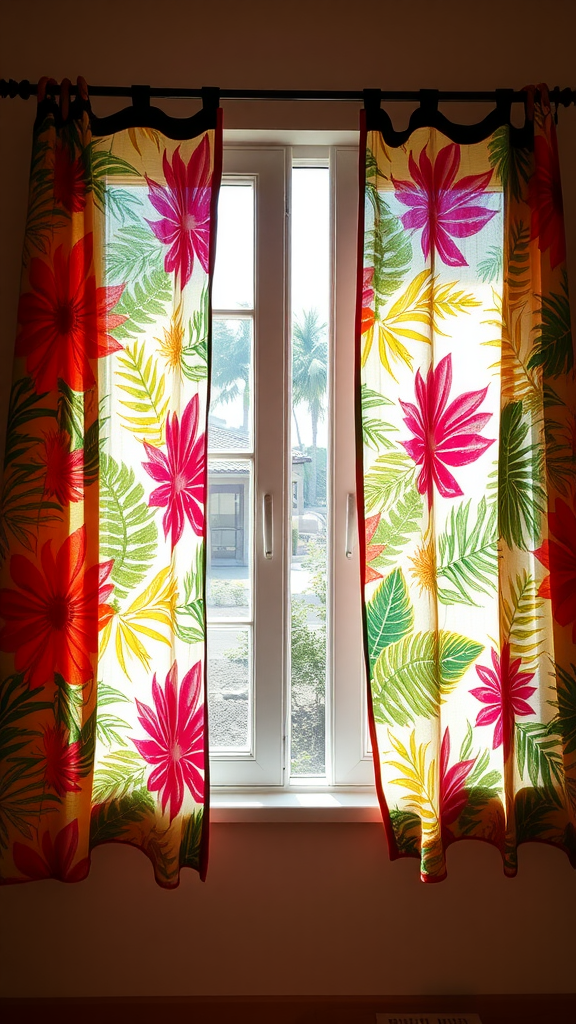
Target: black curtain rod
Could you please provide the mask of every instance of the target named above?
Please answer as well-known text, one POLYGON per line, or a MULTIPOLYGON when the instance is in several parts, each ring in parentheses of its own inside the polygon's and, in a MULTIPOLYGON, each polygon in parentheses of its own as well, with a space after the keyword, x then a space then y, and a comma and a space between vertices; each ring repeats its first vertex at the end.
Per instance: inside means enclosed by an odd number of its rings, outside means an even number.
MULTIPOLYGON (((271 90, 219 89, 221 100, 322 101, 347 101, 360 103, 364 102, 364 92, 360 90, 271 90)), ((120 97, 133 98, 135 89, 151 98, 170 98, 185 99, 202 97, 202 89, 166 88, 143 86, 89 86, 90 97, 120 97)), ((437 91, 438 102, 478 102, 491 103, 497 100, 497 91, 437 91)), ((27 98, 37 94, 37 85, 26 80, 20 81, 0 79, 0 98, 27 98)), ((421 99, 421 91, 383 91, 379 94, 382 101, 419 103, 421 99)), ((550 101, 557 106, 561 104, 566 107, 576 103, 576 90, 555 86, 549 93, 550 101)), ((516 91, 510 90, 508 95, 511 102, 525 102, 526 94, 523 90, 516 91)), ((59 95, 61 86, 48 84, 46 92, 50 95, 59 95)), ((70 85, 71 94, 76 92, 76 86, 70 85)))

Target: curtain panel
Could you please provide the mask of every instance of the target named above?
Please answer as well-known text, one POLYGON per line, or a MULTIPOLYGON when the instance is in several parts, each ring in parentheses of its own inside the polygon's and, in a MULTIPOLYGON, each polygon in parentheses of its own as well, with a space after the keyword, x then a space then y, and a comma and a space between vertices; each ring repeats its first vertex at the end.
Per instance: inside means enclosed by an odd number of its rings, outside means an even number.
POLYGON ((424 882, 446 877, 446 848, 457 839, 480 838, 500 848, 506 875, 516 874, 518 844, 532 839, 563 848, 576 867, 576 436, 574 362, 567 289, 562 203, 556 135, 546 87, 527 94, 528 145, 515 145, 513 129, 503 125, 475 144, 457 144, 436 128, 420 127, 401 145, 387 146, 379 130, 364 131, 361 149, 361 209, 357 331, 359 495, 370 728, 378 791, 392 857, 418 857, 424 882))
POLYGON ((152 861, 157 881, 167 887, 177 886, 182 865, 206 872, 208 780, 206 714, 204 585, 205 573, 206 439, 210 337, 210 293, 215 247, 215 215, 221 165, 221 127, 216 108, 209 127, 180 140, 171 136, 170 119, 156 111, 167 132, 137 125, 97 136, 83 80, 76 101, 68 103, 69 83, 63 82, 60 108, 46 98, 42 80, 35 128, 0 523, 0 655, 3 667, 0 700, 0 865, 4 883, 49 877, 75 882, 88 874, 91 850, 103 842, 120 841, 140 847, 152 861))

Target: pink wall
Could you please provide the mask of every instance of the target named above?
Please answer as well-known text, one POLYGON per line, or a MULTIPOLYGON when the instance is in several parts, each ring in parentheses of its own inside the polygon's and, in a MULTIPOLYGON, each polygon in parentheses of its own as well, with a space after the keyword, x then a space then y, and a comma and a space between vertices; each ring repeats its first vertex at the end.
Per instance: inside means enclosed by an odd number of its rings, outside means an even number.
MULTIPOLYGON (((461 844, 448 852, 449 880, 435 887, 420 884, 416 862, 388 862, 382 830, 376 825, 221 824, 213 827, 211 869, 205 886, 187 871, 178 890, 166 893, 155 886, 147 859, 132 849, 108 846, 95 851, 90 879, 74 887, 48 881, 1 891, 1 993, 6 996, 442 993, 568 992, 574 989, 576 874, 558 851, 540 845, 521 848, 519 878, 504 879, 498 852, 482 844, 461 844)), ((35 80, 42 74, 74 78, 80 72, 92 83, 213 84, 230 87, 311 88, 489 88, 537 82, 575 86, 576 5, 571 0, 476 3, 418 0, 360 6, 345 0, 293 0, 283 8, 273 0, 223 0, 209 5, 163 0, 104 0, 85 8, 77 1, 6 4, 1 23, 2 76, 35 80)), ((1 318, 0 412, 3 432, 14 326, 34 104, 4 100, 0 104, 1 318)), ((355 107, 301 106, 290 109, 269 104, 258 107, 228 106, 228 126, 356 127, 355 107)), ((576 293, 576 111, 561 111, 559 130, 568 224, 573 300, 576 293)), ((98 113, 109 108, 95 100, 98 113)))

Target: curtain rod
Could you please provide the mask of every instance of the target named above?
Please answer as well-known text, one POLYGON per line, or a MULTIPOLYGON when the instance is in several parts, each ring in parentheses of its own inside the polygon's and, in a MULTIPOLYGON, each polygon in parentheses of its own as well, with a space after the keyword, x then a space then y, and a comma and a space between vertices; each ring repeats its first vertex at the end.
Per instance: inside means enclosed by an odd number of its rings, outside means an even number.
MULTIPOLYGON (((360 103, 364 102, 364 92, 360 90, 293 90, 219 89, 221 100, 322 101, 347 101, 360 103)), ((133 97, 133 90, 137 89, 141 96, 144 91, 150 98, 170 98, 185 99, 202 97, 202 89, 168 88, 141 86, 93 86, 88 89, 91 97, 133 97)), ((493 91, 437 91, 438 102, 496 102, 497 92, 493 91)), ((27 80, 20 81, 0 79, 0 98, 27 98, 37 94, 37 84, 32 84, 27 80)), ((576 103, 576 90, 555 86, 549 93, 550 101, 557 106, 561 104, 566 107, 576 103)), ((421 102, 421 91, 383 91, 380 100, 391 102, 421 102)), ((507 90, 511 102, 525 102, 526 93, 522 90, 507 90)), ((47 91, 57 96, 60 92, 60 85, 48 85, 47 91)), ((71 84, 70 91, 75 94, 76 86, 71 84)))

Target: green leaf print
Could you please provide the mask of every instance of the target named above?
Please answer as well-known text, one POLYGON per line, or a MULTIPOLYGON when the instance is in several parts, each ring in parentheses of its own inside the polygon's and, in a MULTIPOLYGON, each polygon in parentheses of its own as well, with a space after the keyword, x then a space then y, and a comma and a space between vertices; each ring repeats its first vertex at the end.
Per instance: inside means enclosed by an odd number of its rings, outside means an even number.
POLYGON ((414 483, 416 468, 412 459, 404 451, 390 451, 379 456, 372 465, 364 480, 364 492, 365 508, 367 513, 386 510, 390 506, 396 503, 414 483))
POLYGON ((399 852, 405 855, 414 856, 419 856, 421 836, 421 824, 420 817, 412 811, 401 810, 397 808, 390 810, 390 817, 396 843, 399 852))
POLYGON ((0 762, 6 762, 8 758, 24 747, 32 736, 40 735, 37 730, 24 729, 19 723, 28 716, 52 708, 52 703, 48 701, 35 699, 44 691, 44 687, 38 687, 32 690, 24 681, 24 673, 19 673, 7 677, 0 685, 0 762))
POLYGON ((488 143, 489 162, 499 176, 504 192, 509 188, 512 197, 517 200, 522 199, 523 188, 528 180, 530 173, 531 156, 529 150, 512 145, 509 137, 510 129, 507 124, 495 130, 488 143))
POLYGON ((556 714, 549 728, 554 728, 561 736, 565 755, 576 753, 576 666, 571 665, 571 672, 567 671, 557 663, 556 667, 557 679, 557 700, 548 702, 557 709, 556 714))
POLYGON ((121 417, 124 424, 138 439, 159 447, 163 443, 166 418, 170 399, 165 397, 166 385, 165 376, 158 368, 158 364, 151 355, 145 360, 146 351, 144 345, 134 344, 133 348, 126 348, 122 355, 117 358, 119 368, 116 372, 116 377, 128 383, 119 383, 118 388, 130 397, 126 399, 120 399, 120 404, 131 411, 131 415, 125 415, 121 417))
POLYGON ((374 268, 372 283, 375 293, 376 316, 379 309, 402 285, 410 266, 412 251, 410 236, 404 229, 399 219, 393 213, 376 186, 377 176, 373 173, 377 162, 368 150, 367 164, 366 197, 370 203, 373 211, 373 227, 368 229, 365 234, 364 266, 370 268, 374 268))
POLYGON ((23 770, 21 763, 12 764, 0 780, 0 848, 7 848, 11 829, 15 829, 28 840, 32 838, 32 827, 37 826, 39 815, 43 816, 58 809, 61 804, 60 798, 54 793, 47 792, 43 781, 33 777, 35 769, 23 770))
POLYGON ((202 834, 203 812, 199 811, 192 814, 187 819, 183 829, 183 834, 180 849, 179 863, 181 867, 187 866, 189 867, 198 868, 200 859, 200 847, 202 834))
POLYGON ((441 629, 438 634, 432 631, 409 636, 385 648, 375 662, 372 690, 375 719, 378 723, 395 724, 405 726, 413 723, 418 716, 432 718, 438 714, 440 705, 483 650, 483 645, 466 637, 441 629))
POLYGON ((366 605, 367 627, 370 663, 373 666, 382 650, 390 644, 398 642, 413 628, 414 614, 409 598, 407 586, 401 570, 396 568, 379 585, 366 605))
POLYGON ((518 658, 522 660, 524 669, 535 670, 534 660, 538 657, 543 640, 542 634, 544 618, 540 613, 544 600, 538 596, 539 583, 523 569, 515 578, 509 577, 507 583, 501 582, 500 607, 501 625, 500 629, 502 641, 510 643, 510 654, 512 661, 518 658))
POLYGON ((563 804, 561 794, 563 790, 565 769, 561 755, 558 751, 559 737, 551 733, 549 726, 538 723, 523 723, 515 722, 515 744, 517 765, 520 778, 524 779, 526 769, 532 786, 537 789, 541 786, 546 792, 552 802, 559 806, 563 804))
POLYGON ((105 254, 107 279, 109 283, 120 283, 131 285, 141 280, 151 273, 159 273, 163 272, 164 256, 162 246, 148 227, 137 225, 120 228, 114 234, 113 239, 106 247, 105 254))
POLYGON ((114 308, 114 313, 129 318, 117 327, 110 328, 110 334, 120 341, 127 339, 131 340, 140 334, 145 333, 149 325, 154 324, 158 317, 167 315, 166 310, 167 304, 172 299, 173 288, 170 276, 163 270, 153 269, 134 283, 131 288, 125 288, 120 298, 114 308))
POLYGON ((122 599, 143 581, 155 557, 158 533, 153 510, 144 502, 144 486, 136 480, 134 470, 123 463, 118 464, 111 456, 102 455, 100 469, 100 553, 103 560, 114 559, 111 576, 116 588, 116 595, 122 599))
POLYGON ((534 348, 528 362, 529 368, 541 367, 545 377, 557 377, 572 370, 574 363, 574 352, 572 339, 566 270, 562 270, 561 293, 542 296, 542 318, 534 344, 534 348))
POLYGON ((94 774, 92 793, 92 799, 94 803, 104 803, 105 801, 121 799, 129 795, 133 790, 142 790, 145 785, 146 764, 138 753, 133 750, 119 750, 106 755, 99 764, 94 774))
POLYGON ((385 516, 381 516, 377 529, 372 539, 372 544, 384 545, 384 549, 376 558, 371 560, 371 565, 375 568, 380 568, 393 564, 398 558, 401 551, 408 543, 411 535, 421 529, 422 523, 423 499, 414 486, 406 492, 388 511, 385 516))
POLYGON ((500 534, 509 548, 515 546, 523 550, 529 549, 539 538, 541 518, 546 506, 545 494, 541 485, 542 473, 542 450, 539 444, 530 444, 530 423, 523 419, 523 405, 521 401, 507 404, 502 410, 500 428, 500 447, 498 468, 491 476, 490 488, 498 487, 498 518, 500 534))
POLYGON ((129 795, 98 805, 92 813, 90 835, 90 847, 93 848, 101 843, 117 839, 129 830, 130 826, 141 821, 149 814, 154 812, 156 808, 154 799, 147 789, 142 788, 134 791, 129 795))
POLYGON ((56 417, 56 410, 41 403, 48 397, 48 393, 36 394, 34 387, 34 382, 32 378, 27 377, 19 380, 14 383, 11 390, 5 447, 4 463, 5 469, 12 463, 26 454, 30 448, 38 443, 38 435, 22 433, 22 428, 28 423, 39 418, 48 418, 52 419, 56 417))
POLYGON ((446 530, 439 536, 439 559, 437 569, 438 598, 444 605, 460 604, 478 606, 476 595, 489 593, 496 588, 498 579, 497 512, 496 504, 487 505, 486 500, 483 496, 477 506, 476 521, 472 524, 468 523, 472 501, 464 502, 456 509, 452 507, 446 530))
POLYGON ((27 266, 32 256, 48 253, 55 234, 70 220, 70 214, 65 210, 57 206, 54 200, 54 172, 53 163, 49 155, 52 148, 52 141, 41 141, 38 135, 34 139, 30 176, 28 209, 23 252, 23 266, 27 266))

